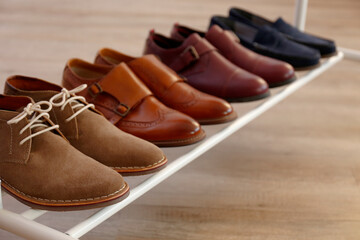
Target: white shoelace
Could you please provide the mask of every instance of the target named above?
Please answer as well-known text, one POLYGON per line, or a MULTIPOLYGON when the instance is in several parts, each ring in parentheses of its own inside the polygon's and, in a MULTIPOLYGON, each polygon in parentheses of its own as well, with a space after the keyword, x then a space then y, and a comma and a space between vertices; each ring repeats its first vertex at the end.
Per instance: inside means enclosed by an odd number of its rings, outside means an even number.
POLYGON ((54 129, 59 128, 59 125, 49 126, 45 124, 44 123, 44 122, 40 119, 44 117, 49 118, 49 116, 48 112, 52 109, 52 105, 49 102, 45 101, 41 101, 34 104, 30 103, 24 108, 23 112, 19 114, 15 117, 6 122, 9 124, 15 124, 17 123, 28 116, 29 116, 33 115, 29 123, 24 127, 23 127, 19 133, 20 136, 24 131, 28 129, 32 129, 36 127, 43 127, 45 128, 41 130, 30 135, 26 137, 22 140, 20 141, 20 145, 21 145, 30 139, 45 132, 50 131, 54 129), (42 110, 41 105, 47 105, 48 107, 47 109, 43 109, 42 110))
POLYGON ((70 121, 82 112, 87 109, 95 106, 92 104, 87 104, 81 103, 76 100, 81 100, 84 102, 86 102, 85 98, 81 96, 71 95, 80 92, 87 88, 87 84, 83 84, 71 90, 68 90, 64 88, 61 91, 61 92, 55 95, 50 99, 50 104, 51 102, 52 106, 59 107, 61 106, 61 111, 63 111, 66 105, 70 103, 70 105, 74 111, 74 114, 66 119, 67 122, 70 121), (59 102, 55 102, 60 99, 62 100, 59 102), (73 106, 72 103, 76 103, 73 106), (78 109, 77 111, 75 110, 78 109))

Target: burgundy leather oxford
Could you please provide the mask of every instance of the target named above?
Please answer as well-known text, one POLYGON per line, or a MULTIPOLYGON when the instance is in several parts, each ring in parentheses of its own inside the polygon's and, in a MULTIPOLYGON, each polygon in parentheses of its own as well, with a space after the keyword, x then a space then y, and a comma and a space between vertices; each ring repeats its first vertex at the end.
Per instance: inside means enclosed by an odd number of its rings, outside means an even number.
POLYGON ((267 84, 262 78, 241 69, 222 56, 214 46, 209 43, 206 39, 202 38, 196 33, 192 34, 183 41, 174 40, 158 34, 151 30, 145 46, 144 54, 153 54, 158 55, 163 62, 179 74, 187 78, 189 84, 201 91, 220 97, 233 102, 239 102, 250 101, 264 98, 270 95, 267 84))
POLYGON ((242 46, 238 37, 230 31, 223 30, 218 25, 213 25, 206 33, 183 26, 175 24, 171 32, 171 38, 178 40, 183 40, 195 32, 209 41, 209 42, 219 50, 222 55, 237 66, 263 78, 268 83, 270 87, 275 87, 284 85, 294 81, 296 78, 294 68, 288 63, 258 54, 242 46))

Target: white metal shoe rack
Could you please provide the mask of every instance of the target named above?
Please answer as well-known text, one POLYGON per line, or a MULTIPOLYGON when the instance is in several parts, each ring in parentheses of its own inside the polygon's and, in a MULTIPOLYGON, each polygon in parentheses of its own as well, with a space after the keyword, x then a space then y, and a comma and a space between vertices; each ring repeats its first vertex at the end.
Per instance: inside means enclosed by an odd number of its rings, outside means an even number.
MULTIPOLYGON (((0 228, 26 239, 47 240, 71 240, 78 239, 109 218, 130 204, 163 181, 203 154, 259 116, 309 82, 342 60, 344 56, 349 59, 360 60, 360 51, 348 49, 340 48, 338 54, 326 60, 317 68, 306 73, 293 83, 285 87, 275 90, 276 94, 252 108, 244 114, 238 112, 239 118, 233 122, 222 126, 226 126, 213 134, 208 136, 206 140, 197 144, 189 151, 175 160, 170 162, 166 168, 152 175, 136 186, 133 186, 128 197, 120 203, 100 209, 88 218, 74 226, 64 233, 36 222, 35 219, 47 212, 42 210, 29 209, 21 214, 17 214, 7 210, 3 209, 1 190, 0 193, 0 228)), ((295 24, 299 29, 304 30, 308 0, 296 0, 295 13, 295 24)))

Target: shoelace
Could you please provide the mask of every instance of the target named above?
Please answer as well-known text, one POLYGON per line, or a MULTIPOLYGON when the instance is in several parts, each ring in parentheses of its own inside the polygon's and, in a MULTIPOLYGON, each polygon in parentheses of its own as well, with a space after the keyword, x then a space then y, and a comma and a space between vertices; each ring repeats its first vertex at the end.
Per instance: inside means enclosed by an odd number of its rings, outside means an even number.
POLYGON ((68 90, 64 88, 61 91, 61 92, 55 95, 50 99, 50 104, 51 102, 52 106, 59 107, 61 106, 61 111, 63 111, 66 105, 70 103, 70 105, 74 111, 74 114, 66 119, 67 122, 70 121, 82 112, 87 109, 95 106, 92 104, 86 104, 86 105, 76 100, 79 100, 86 101, 84 97, 81 96, 71 95, 80 92, 87 88, 87 84, 83 84, 71 90, 68 90), (59 102, 55 102, 60 99, 62 100, 59 102), (72 104, 75 103, 74 105, 72 104), (77 111, 75 110, 78 109, 77 111))
POLYGON ((41 130, 30 135, 26 137, 22 140, 20 141, 20 145, 24 144, 25 142, 34 137, 41 134, 54 129, 59 128, 59 125, 54 125, 49 127, 48 125, 44 124, 43 120, 40 119, 44 117, 49 118, 49 116, 48 112, 52 109, 52 105, 49 102, 45 101, 41 101, 34 104, 30 103, 24 108, 23 112, 19 114, 15 117, 6 122, 9 124, 15 124, 17 123, 28 116, 29 116, 33 115, 29 123, 20 130, 19 135, 21 135, 24 131, 28 129, 32 129, 38 127, 43 127, 45 128, 41 130), (43 109, 42 110, 41 105, 47 105, 48 107, 47 109, 43 109))

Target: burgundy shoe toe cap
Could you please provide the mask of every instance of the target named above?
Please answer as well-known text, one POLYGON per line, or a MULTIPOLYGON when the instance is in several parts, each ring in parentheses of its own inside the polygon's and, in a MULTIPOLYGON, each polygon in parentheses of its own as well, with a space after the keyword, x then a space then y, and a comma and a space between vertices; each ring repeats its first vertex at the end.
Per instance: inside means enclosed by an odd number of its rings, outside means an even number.
POLYGON ((267 61, 262 64, 260 68, 256 69, 255 73, 264 78, 269 85, 271 87, 280 86, 291 82, 296 79, 295 72, 294 68, 289 64, 284 62, 273 59, 270 60, 272 61, 267 61))
POLYGON ((225 91, 226 92, 225 97, 228 101, 248 101, 260 99, 269 96, 269 89, 268 85, 265 80, 260 77, 245 71, 240 71, 238 70, 230 79, 226 88, 225 91))

